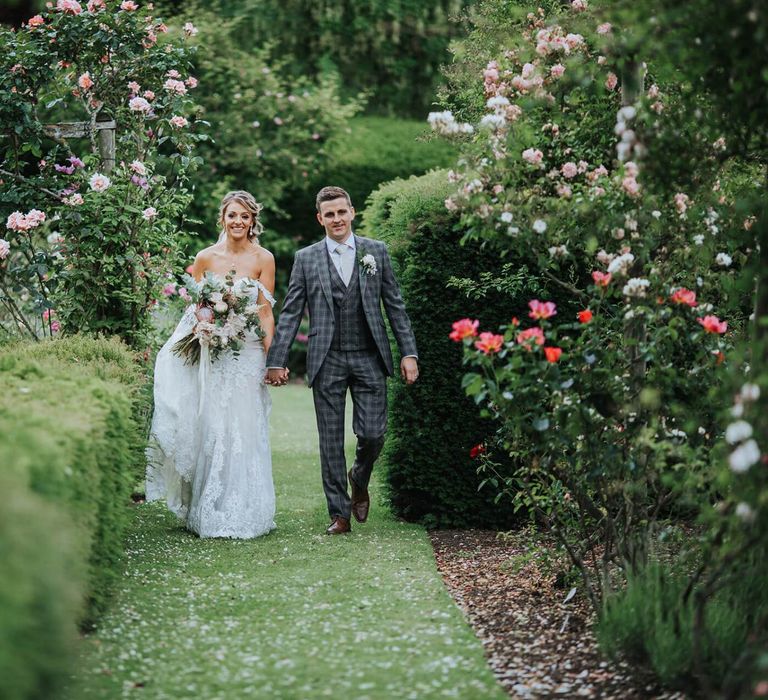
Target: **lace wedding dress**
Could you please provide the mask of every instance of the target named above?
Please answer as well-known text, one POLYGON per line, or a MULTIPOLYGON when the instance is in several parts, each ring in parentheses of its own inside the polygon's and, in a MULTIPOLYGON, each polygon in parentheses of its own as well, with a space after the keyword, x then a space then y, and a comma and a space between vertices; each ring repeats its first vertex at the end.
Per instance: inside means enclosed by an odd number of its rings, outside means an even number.
MULTIPOLYGON (((267 533, 274 528, 275 498, 272 476, 269 428, 271 401, 267 387, 263 382, 266 370, 263 343, 250 332, 237 358, 228 350, 207 366, 187 365, 171 349, 175 343, 190 332, 195 323, 195 305, 186 309, 178 326, 159 352, 156 360, 154 382, 154 412, 147 455, 146 494, 148 501, 165 499, 170 510, 186 521, 187 527, 201 537, 253 538, 267 533)), ((259 292, 274 306, 274 299, 260 282, 244 278, 235 283, 253 285, 249 292, 255 302, 259 292)))

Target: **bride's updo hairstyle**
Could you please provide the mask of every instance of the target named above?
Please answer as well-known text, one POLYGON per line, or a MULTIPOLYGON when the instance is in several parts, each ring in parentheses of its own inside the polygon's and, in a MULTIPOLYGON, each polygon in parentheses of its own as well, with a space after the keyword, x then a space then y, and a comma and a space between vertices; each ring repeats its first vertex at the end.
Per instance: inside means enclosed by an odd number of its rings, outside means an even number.
POLYGON ((251 227, 247 234, 249 241, 257 243, 260 236, 263 230, 263 225, 259 219, 259 215, 264 206, 257 202, 251 193, 244 191, 231 191, 224 196, 221 202, 218 219, 221 230, 219 240, 223 240, 226 235, 226 228, 224 222, 224 218, 228 207, 231 203, 236 202, 250 211, 253 217, 251 227))

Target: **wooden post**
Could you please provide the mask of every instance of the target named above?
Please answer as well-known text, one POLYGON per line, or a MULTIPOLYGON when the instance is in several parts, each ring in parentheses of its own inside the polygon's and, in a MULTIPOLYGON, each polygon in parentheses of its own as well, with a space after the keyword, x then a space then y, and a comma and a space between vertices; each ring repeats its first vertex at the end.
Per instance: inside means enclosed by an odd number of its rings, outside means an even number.
POLYGON ((114 120, 96 122, 92 127, 91 122, 80 122, 45 125, 45 133, 55 140, 64 140, 68 138, 83 138, 91 136, 92 129, 96 130, 98 138, 98 148, 101 161, 101 169, 107 174, 114 168, 116 156, 115 137, 116 124, 114 120))

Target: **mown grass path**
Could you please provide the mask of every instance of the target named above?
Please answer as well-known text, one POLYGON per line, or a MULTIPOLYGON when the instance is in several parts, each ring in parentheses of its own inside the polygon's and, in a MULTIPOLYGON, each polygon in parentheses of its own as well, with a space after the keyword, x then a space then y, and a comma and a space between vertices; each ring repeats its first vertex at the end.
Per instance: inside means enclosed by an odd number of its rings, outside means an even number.
POLYGON ((137 506, 128 541, 126 566, 111 610, 85 640, 81 663, 70 694, 72 700, 128 698, 226 700, 244 698, 306 699, 327 697, 355 699, 435 698, 490 699, 506 697, 486 665, 481 646, 442 584, 425 530, 395 520, 376 499, 377 487, 372 485, 373 509, 367 525, 353 525, 352 535, 329 537, 322 533, 328 522, 320 479, 311 392, 302 386, 273 389, 272 450, 278 505, 276 532, 253 541, 201 540, 190 534, 159 504, 137 506))

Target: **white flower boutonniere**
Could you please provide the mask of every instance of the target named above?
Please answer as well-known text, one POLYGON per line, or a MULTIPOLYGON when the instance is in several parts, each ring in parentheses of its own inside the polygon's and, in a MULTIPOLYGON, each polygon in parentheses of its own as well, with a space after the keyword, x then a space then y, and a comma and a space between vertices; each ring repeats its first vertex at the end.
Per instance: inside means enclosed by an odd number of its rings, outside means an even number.
POLYGON ((359 263, 364 273, 368 275, 375 275, 377 272, 377 264, 375 258, 372 254, 369 253, 364 255, 360 258, 359 263))

